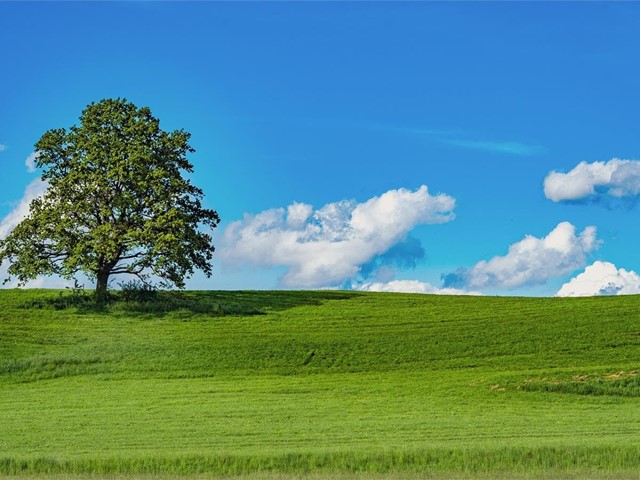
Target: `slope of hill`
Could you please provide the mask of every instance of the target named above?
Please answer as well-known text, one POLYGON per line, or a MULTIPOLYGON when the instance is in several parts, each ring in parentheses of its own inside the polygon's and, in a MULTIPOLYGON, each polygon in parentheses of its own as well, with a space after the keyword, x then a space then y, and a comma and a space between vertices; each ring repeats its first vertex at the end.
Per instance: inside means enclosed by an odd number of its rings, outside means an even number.
POLYGON ((333 292, 188 292, 181 295, 165 294, 149 302, 117 302, 103 311, 70 300, 55 291, 0 291, 0 475, 65 474, 118 475, 140 474, 217 475, 271 472, 286 474, 359 472, 364 475, 443 472, 469 474, 508 472, 530 475, 541 472, 631 474, 640 462, 640 297, 570 299, 461 297, 333 292))

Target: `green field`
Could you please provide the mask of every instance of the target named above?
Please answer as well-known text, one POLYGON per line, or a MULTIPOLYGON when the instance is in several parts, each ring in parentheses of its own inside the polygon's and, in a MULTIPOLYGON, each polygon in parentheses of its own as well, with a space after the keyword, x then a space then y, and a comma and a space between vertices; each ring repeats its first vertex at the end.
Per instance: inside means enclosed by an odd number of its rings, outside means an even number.
POLYGON ((61 292, 6 290, 0 292, 0 476, 27 477, 162 478, 175 476, 289 479, 298 478, 640 478, 640 300, 638 296, 581 299, 474 297, 328 292, 192 292, 162 295, 149 302, 118 301, 102 309, 67 300, 61 292))

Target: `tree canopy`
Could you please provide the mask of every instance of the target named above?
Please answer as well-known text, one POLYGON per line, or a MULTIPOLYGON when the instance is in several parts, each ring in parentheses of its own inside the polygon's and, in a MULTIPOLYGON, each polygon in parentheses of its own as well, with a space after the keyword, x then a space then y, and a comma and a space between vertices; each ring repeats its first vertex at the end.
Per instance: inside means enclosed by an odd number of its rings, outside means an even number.
POLYGON ((216 227, 220 220, 217 211, 202 207, 203 191, 192 184, 183 174, 194 172, 186 154, 196 151, 189 145, 190 134, 182 130, 164 132, 148 107, 139 108, 125 99, 106 99, 87 106, 82 113, 79 125, 47 131, 36 143, 37 164, 48 187, 45 193, 31 202, 29 213, 0 244, 0 260, 9 260, 8 274, 22 285, 38 276, 55 274, 70 279, 81 272, 96 280, 96 296, 105 298, 110 275, 131 274, 146 284, 183 288, 185 279, 198 269, 210 277, 212 269, 211 261, 214 250, 210 234, 200 230, 200 226, 216 227))

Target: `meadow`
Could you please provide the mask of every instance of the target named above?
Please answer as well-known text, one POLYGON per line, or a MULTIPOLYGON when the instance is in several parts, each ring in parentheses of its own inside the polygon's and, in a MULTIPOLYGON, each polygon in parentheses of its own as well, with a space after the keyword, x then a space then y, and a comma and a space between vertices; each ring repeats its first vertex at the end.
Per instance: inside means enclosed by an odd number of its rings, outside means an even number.
POLYGON ((460 297, 327 291, 305 292, 163 292, 146 299, 122 297, 100 308, 69 292, 38 290, 0 290, 0 476, 12 478, 230 478, 308 479, 529 478, 640 478, 640 297, 555 298, 460 297))

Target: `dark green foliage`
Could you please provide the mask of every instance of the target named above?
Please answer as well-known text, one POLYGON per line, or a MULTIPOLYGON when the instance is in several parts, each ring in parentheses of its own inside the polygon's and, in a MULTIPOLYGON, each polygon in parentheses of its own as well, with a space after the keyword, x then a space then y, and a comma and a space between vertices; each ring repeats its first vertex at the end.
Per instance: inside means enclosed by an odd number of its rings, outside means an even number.
POLYGON ((632 397, 640 397, 640 380, 635 371, 625 375, 625 371, 615 374, 609 374, 602 376, 577 376, 570 380, 562 380, 558 379, 550 380, 530 380, 524 383, 521 388, 527 391, 540 391, 584 395, 598 395, 632 397))
POLYGON ((119 283, 120 289, 118 297, 126 302, 149 302, 156 301, 158 297, 156 289, 149 285, 135 280, 119 283))
POLYGON ((202 206, 203 192, 183 176, 183 172, 190 173, 194 170, 186 155, 194 151, 188 142, 191 135, 181 129, 167 133, 160 129, 159 122, 147 107, 139 108, 123 99, 108 99, 89 105, 82 113, 78 126, 47 131, 34 146, 38 152, 37 166, 43 170, 42 179, 49 184, 44 195, 32 201, 29 214, 0 245, 0 259, 12 262, 7 272, 22 284, 38 276, 55 274, 72 279, 79 271, 96 279, 96 295, 104 301, 109 277, 116 274, 136 275, 144 283, 150 282, 151 276, 159 277, 162 285, 184 287, 184 279, 198 269, 210 276, 213 247, 210 234, 199 231, 200 224, 214 229, 219 221, 218 213, 202 206))
POLYGON ((213 316, 244 315, 259 315, 265 313, 264 308, 259 306, 260 303, 244 303, 229 295, 223 293, 215 297, 195 292, 167 291, 159 290, 142 283, 134 282, 121 283, 121 289, 110 291, 104 300, 97 303, 95 293, 79 289, 74 289, 67 292, 59 292, 57 296, 45 296, 25 301, 22 306, 25 310, 34 309, 45 309, 62 310, 76 307, 77 312, 85 314, 90 313, 127 313, 131 314, 144 313, 164 314, 178 311, 183 315, 187 313, 194 314, 205 314, 213 316))

